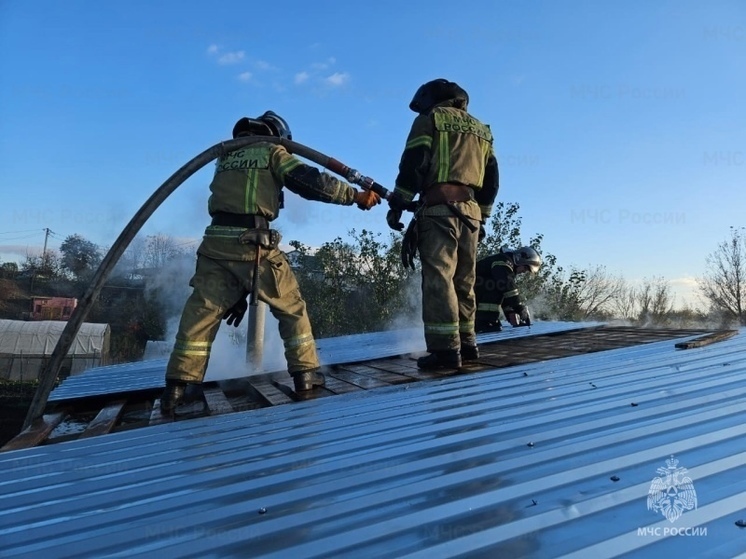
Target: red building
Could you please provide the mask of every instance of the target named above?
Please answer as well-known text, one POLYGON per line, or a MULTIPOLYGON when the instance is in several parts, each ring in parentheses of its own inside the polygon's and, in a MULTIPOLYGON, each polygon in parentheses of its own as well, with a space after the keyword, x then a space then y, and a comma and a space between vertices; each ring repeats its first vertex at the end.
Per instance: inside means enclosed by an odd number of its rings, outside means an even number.
POLYGON ((73 311, 77 305, 77 298, 50 297, 34 297, 32 300, 32 305, 31 320, 58 320, 67 321, 71 316, 73 311))

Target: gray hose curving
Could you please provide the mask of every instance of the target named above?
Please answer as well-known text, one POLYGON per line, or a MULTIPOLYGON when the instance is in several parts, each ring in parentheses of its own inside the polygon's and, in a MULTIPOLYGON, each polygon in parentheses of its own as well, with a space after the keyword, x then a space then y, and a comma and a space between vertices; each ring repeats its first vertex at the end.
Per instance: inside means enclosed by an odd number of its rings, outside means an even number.
POLYGON ((79 330, 115 265, 138 232, 155 211, 181 184, 211 161, 233 151, 254 143, 265 142, 283 145, 288 151, 309 160, 335 172, 340 172, 339 162, 323 154, 305 146, 289 140, 265 136, 251 136, 225 141, 211 147, 199 154, 179 169, 157 189, 136 213, 111 247, 99 266, 88 287, 68 321, 50 357, 40 374, 38 386, 24 421, 23 429, 27 428, 36 420, 42 417, 50 393, 58 376, 62 364, 79 330))

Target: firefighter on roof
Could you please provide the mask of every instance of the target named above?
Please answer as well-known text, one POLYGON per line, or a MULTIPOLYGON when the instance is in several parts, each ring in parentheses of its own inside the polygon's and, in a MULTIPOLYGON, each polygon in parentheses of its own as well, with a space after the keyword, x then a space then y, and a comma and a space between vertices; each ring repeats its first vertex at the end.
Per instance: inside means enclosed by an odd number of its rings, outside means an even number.
POLYGON ((413 123, 401 160, 387 219, 389 226, 397 230, 404 229, 400 221, 403 209, 418 195, 423 205, 417 214, 416 245, 422 264, 422 296, 425 337, 429 355, 418 360, 418 367, 425 369, 459 368, 463 359, 470 360, 478 357, 474 325, 476 308, 474 290, 477 243, 484 233, 483 224, 490 216, 499 185, 497 161, 492 146, 493 138, 490 128, 467 113, 468 93, 455 83, 441 78, 424 84, 416 92, 409 108, 418 114, 413 123))
MULTIPOLYGON (((380 202, 380 197, 371 191, 358 191, 348 184, 301 162, 281 145, 259 142, 227 154, 217 161, 208 204, 212 222, 207 228, 198 252, 196 271, 190 283, 194 290, 185 305, 166 373, 166 388, 161 399, 161 410, 169 414, 183 400, 187 384, 203 382, 211 348, 222 318, 236 327, 247 310, 246 296, 254 289, 253 296, 266 303, 278 322, 289 373, 293 376, 296 391, 307 391, 324 384, 324 376, 318 372, 319 366, 314 339, 305 304, 285 254, 278 247, 281 235, 269 227, 282 206, 282 185, 306 199, 342 205, 356 204, 365 211, 380 202)), ((249 135, 274 136, 291 139, 291 133, 286 121, 273 112, 269 111, 256 119, 241 118, 233 129, 233 138, 249 135)))
POLYGON ((522 300, 515 282, 516 275, 527 272, 536 273, 542 264, 541 256, 532 247, 522 247, 515 250, 504 250, 500 253, 482 258, 477 262, 475 291, 477 303, 476 324, 476 332, 493 332, 502 330, 499 315, 501 308, 511 326, 531 326, 530 312, 522 300))

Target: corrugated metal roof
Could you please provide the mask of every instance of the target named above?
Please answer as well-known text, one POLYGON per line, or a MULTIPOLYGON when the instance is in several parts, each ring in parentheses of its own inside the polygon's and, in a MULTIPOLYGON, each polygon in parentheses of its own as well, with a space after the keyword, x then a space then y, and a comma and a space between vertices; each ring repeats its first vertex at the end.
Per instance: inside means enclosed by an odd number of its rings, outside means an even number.
MULTIPOLYGON (((139 390, 163 388, 167 358, 95 368, 66 379, 52 391, 49 397, 49 402, 92 396, 114 394, 139 390)), ((318 355, 322 364, 326 365, 358 362, 425 350, 424 334, 421 327, 389 331, 336 337, 317 340, 318 355)), ((480 344, 498 340, 553 333, 585 328, 600 325, 592 322, 537 322, 530 328, 507 328, 501 332, 478 335, 480 344)), ((242 363, 235 367, 235 375, 224 378, 238 378, 247 375, 242 363)), ((273 370, 282 370, 285 365, 280 365, 273 370)), ((205 380, 212 380, 208 372, 205 380)))
POLYGON ((310 401, 159 426, 0 454, 0 557, 427 557, 737 557, 746 553, 746 530, 735 523, 746 520, 746 337, 743 330, 733 339, 697 349, 676 350, 669 341, 310 401), (656 478, 666 479, 665 472, 692 483, 661 488, 679 492, 680 502, 697 504, 672 522, 650 507, 662 493, 649 494, 656 478))

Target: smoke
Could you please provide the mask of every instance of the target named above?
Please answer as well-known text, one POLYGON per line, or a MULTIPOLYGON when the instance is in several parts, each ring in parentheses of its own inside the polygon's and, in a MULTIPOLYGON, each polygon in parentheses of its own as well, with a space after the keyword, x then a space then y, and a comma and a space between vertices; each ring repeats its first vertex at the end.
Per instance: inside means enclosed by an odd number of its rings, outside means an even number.
MULTIPOLYGON (((265 331, 262 366, 257 370, 253 370, 251 365, 247 363, 246 348, 247 330, 249 322, 249 312, 247 312, 238 328, 221 323, 212 347, 205 380, 210 381, 244 377, 249 375, 286 369, 283 344, 279 335, 278 322, 271 314, 266 305, 262 305, 265 316, 265 331)), ((166 316, 166 330, 163 342, 153 344, 146 357, 168 357, 173 347, 183 307, 191 292, 189 281, 194 273, 195 267, 194 257, 190 256, 172 259, 149 280, 147 290, 149 295, 156 298, 163 308, 166 316)))
POLYGON ((195 259, 193 254, 189 254, 170 259, 160 268, 156 269, 154 275, 148 277, 146 284, 146 295, 155 299, 162 305, 167 323, 166 339, 169 339, 169 334, 173 337, 178 326, 178 320, 184 305, 191 292, 189 281, 195 272, 195 259))
POLYGON ((388 330, 401 329, 405 329, 417 327, 423 328, 422 315, 422 297, 420 283, 420 276, 417 274, 411 276, 408 281, 404 284, 404 303, 399 311, 391 320, 387 328, 388 330))
POLYGON ((397 314, 394 316, 386 327, 386 330, 415 330, 420 333, 418 337, 414 337, 410 335, 397 337, 395 349, 398 353, 406 353, 425 350, 424 329, 422 318, 422 297, 420 283, 420 273, 410 276, 408 281, 404 284, 404 303, 397 314))
POLYGON ((260 304, 257 312, 263 312, 265 316, 262 363, 260 369, 255 369, 251 363, 247 362, 246 344, 249 320, 248 312, 237 329, 222 322, 212 348, 211 354, 206 374, 205 381, 211 381, 231 379, 271 372, 286 370, 287 365, 284 356, 284 347, 279 334, 278 322, 271 314, 266 304, 260 304))

